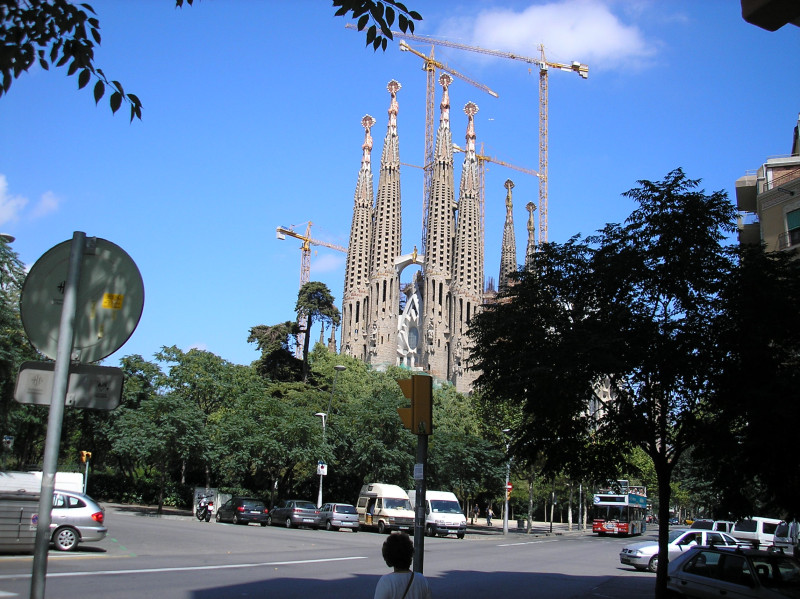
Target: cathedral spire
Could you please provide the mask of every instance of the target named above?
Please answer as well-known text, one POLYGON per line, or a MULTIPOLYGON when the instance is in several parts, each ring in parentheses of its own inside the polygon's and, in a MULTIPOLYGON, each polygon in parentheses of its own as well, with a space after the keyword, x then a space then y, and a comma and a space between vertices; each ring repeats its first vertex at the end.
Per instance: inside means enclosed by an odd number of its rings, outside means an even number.
MULTIPOLYGON (((353 213, 346 264, 342 303, 342 353, 366 360, 366 324, 368 304, 369 282, 368 278, 373 230, 372 218, 373 198, 373 177, 370 158, 373 143, 370 131, 375 122, 373 116, 365 115, 361 120, 361 124, 365 131, 364 141, 362 145, 362 159, 355 192, 353 213)), ((332 332, 333 344, 336 338, 332 332)))
POLYGON ((517 271, 515 234, 514 230, 512 192, 514 184, 509 178, 504 185, 507 190, 506 201, 506 215, 502 242, 500 270, 498 284, 498 291, 502 291, 506 289, 510 280, 510 275, 517 271))
POLYGON ((535 233, 535 224, 534 213, 536 209, 536 205, 532 202, 528 202, 525 207, 529 213, 527 224, 527 234, 528 232, 525 265, 526 269, 531 266, 534 254, 536 250, 535 233))

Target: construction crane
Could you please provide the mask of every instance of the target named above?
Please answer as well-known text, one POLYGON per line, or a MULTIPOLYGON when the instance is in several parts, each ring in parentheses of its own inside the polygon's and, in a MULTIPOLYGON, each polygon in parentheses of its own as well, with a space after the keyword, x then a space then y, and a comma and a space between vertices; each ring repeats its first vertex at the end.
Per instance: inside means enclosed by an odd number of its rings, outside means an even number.
POLYGON ((424 167, 423 212, 422 233, 422 254, 426 252, 428 206, 431 184, 434 150, 434 135, 435 73, 437 68, 478 88, 497 98, 498 94, 485 85, 471 79, 435 59, 433 46, 429 55, 424 55, 401 40, 399 47, 401 51, 408 51, 423 59, 423 69, 427 74, 426 97, 426 117, 424 167))
MULTIPOLYGON (((526 62, 535 65, 539 68, 539 98, 540 102, 539 111, 539 177, 540 181, 539 206, 539 231, 540 243, 546 243, 548 239, 548 91, 548 73, 551 68, 569 72, 576 72, 582 79, 588 79, 589 66, 576 61, 568 64, 547 61, 543 45, 539 46, 540 58, 532 58, 508 52, 477 47, 421 35, 415 35, 392 31, 393 38, 406 39, 463 50, 481 53, 487 55, 526 62)), ((346 24, 347 28, 358 29, 353 24, 346 24)))
MULTIPOLYGON (((310 233, 312 222, 308 220, 304 235, 294 230, 295 224, 288 228, 280 226, 276 227, 276 237, 280 240, 284 240, 287 235, 295 238, 301 240, 301 257, 300 288, 310 281, 311 244, 325 247, 342 252, 347 253, 348 249, 339 245, 334 244, 311 238, 310 233)), ((305 328, 305 318, 302 318, 302 314, 298 313, 298 324, 300 328, 300 332, 297 337, 298 341, 295 351, 296 357, 301 358, 306 333, 305 328)))
MULTIPOLYGON (((486 162, 490 162, 534 176, 538 177, 539 173, 531 169, 517 166, 490 156, 484 154, 484 146, 482 142, 480 153, 476 154, 479 170, 479 198, 481 210, 481 223, 482 235, 485 234, 485 184, 486 162)), ((453 143, 453 148, 454 152, 463 152, 466 150, 453 143)))

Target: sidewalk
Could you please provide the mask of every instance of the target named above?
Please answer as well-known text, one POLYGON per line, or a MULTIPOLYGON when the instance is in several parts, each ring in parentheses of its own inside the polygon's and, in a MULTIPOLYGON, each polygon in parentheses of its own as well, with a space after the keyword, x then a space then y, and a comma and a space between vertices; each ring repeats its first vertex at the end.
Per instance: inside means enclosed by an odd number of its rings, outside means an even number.
MULTIPOLYGON (((551 536, 592 534, 591 527, 587 525, 587 530, 582 530, 580 523, 573 523, 571 531, 568 523, 553 523, 551 528, 550 522, 532 521, 530 531, 527 530, 527 520, 522 521, 522 527, 518 527, 518 519, 510 519, 508 523, 508 534, 521 535, 538 537, 551 536)), ((475 518, 475 524, 470 524, 473 518, 467 518, 467 535, 472 538, 494 536, 503 534, 503 519, 492 518, 492 527, 487 526, 485 518, 475 518)))

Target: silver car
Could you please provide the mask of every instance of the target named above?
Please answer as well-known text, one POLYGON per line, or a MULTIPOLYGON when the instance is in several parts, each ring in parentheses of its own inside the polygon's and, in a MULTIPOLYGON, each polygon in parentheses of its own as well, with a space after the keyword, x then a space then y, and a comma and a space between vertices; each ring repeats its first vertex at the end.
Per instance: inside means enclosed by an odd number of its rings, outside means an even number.
MULTIPOLYGON (((699 529, 676 529, 670 531, 668 539, 668 556, 670 561, 692 547, 697 546, 738 547, 739 543, 735 538, 725 533, 699 529)), ((648 570, 656 573, 658 562, 658 541, 643 541, 624 546, 619 555, 621 564, 632 566, 639 570, 648 570)))
POLYGON ((330 531, 342 528, 348 528, 355 532, 359 532, 359 524, 357 511, 353 505, 344 503, 325 503, 320 510, 320 524, 330 531))
POLYGON ((279 505, 273 508, 269 513, 267 517, 267 525, 273 525, 282 524, 289 528, 300 526, 307 526, 314 529, 318 528, 320 521, 319 517, 320 511, 312 502, 303 500, 285 500, 279 505))
POLYGON ((54 493, 50 528, 52 535, 51 540, 57 550, 64 551, 74 550, 79 543, 100 541, 107 535, 107 529, 104 524, 105 518, 104 509, 88 496, 77 492, 57 490, 54 493))

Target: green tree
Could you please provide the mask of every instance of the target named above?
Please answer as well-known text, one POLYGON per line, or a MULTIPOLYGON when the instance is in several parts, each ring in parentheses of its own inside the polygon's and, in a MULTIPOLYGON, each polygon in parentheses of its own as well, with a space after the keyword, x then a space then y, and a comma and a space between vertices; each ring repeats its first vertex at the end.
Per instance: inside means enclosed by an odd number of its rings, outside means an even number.
POLYGON ((714 481, 719 492, 722 511, 741 516, 767 513, 790 519, 800 517, 800 473, 795 465, 796 442, 787 431, 800 419, 800 403, 796 399, 800 378, 800 320, 797 316, 797 307, 800 303, 800 261, 796 252, 767 252, 758 246, 743 248, 739 253, 738 265, 723 294, 725 312, 720 321, 720 345, 726 349, 723 366, 718 372, 712 403, 714 436, 702 435, 702 449, 696 452, 697 467, 714 481))
POLYGON ((357 25, 359 32, 367 28, 366 39, 366 45, 372 45, 374 50, 380 48, 385 52, 389 40, 393 39, 391 28, 396 16, 398 25, 402 32, 413 34, 414 30, 414 20, 423 20, 419 13, 407 9, 403 3, 393 0, 333 0, 333 6, 338 8, 335 16, 344 16, 352 12, 352 18, 358 19, 357 25))
POLYGON ((320 282, 312 281, 303 285, 299 291, 295 309, 299 316, 305 319, 305 335, 303 351, 303 360, 302 379, 305 383, 308 378, 308 357, 310 341, 310 333, 313 322, 320 322, 322 326, 338 326, 340 319, 340 314, 334 303, 334 299, 326 285, 320 282))
MULTIPOLYGON (((682 453, 695 442, 699 423, 705 418, 705 401, 711 391, 710 382, 721 361, 715 327, 722 310, 720 294, 733 265, 723 241, 733 231, 735 212, 723 191, 707 194, 697 189, 699 181, 689 179, 677 168, 660 181, 639 181, 640 186, 623 194, 639 205, 623 225, 611 224, 582 244, 575 239, 563 246, 545 247, 496 308, 476 316, 476 354, 480 388, 497 397, 506 397, 524 407, 526 432, 516 441, 517 450, 545 445, 565 457, 564 449, 573 446, 579 456, 586 456, 585 448, 601 442, 600 453, 608 455, 616 448, 624 449, 630 444, 641 447, 652 460, 658 483, 660 521, 668 520, 671 474, 682 453)), ((662 597, 666 588, 667 560, 660 560, 655 596, 662 597)), ((667 527, 659 531, 660 553, 666 555, 667 527)))
POLYGON ((290 339, 294 338, 296 344, 299 331, 298 323, 287 321, 283 323, 270 326, 264 325, 257 325, 249 330, 248 343, 256 343, 261 356, 255 364, 256 369, 262 376, 275 381, 298 381, 302 375, 302 361, 295 358, 290 349, 290 339))

